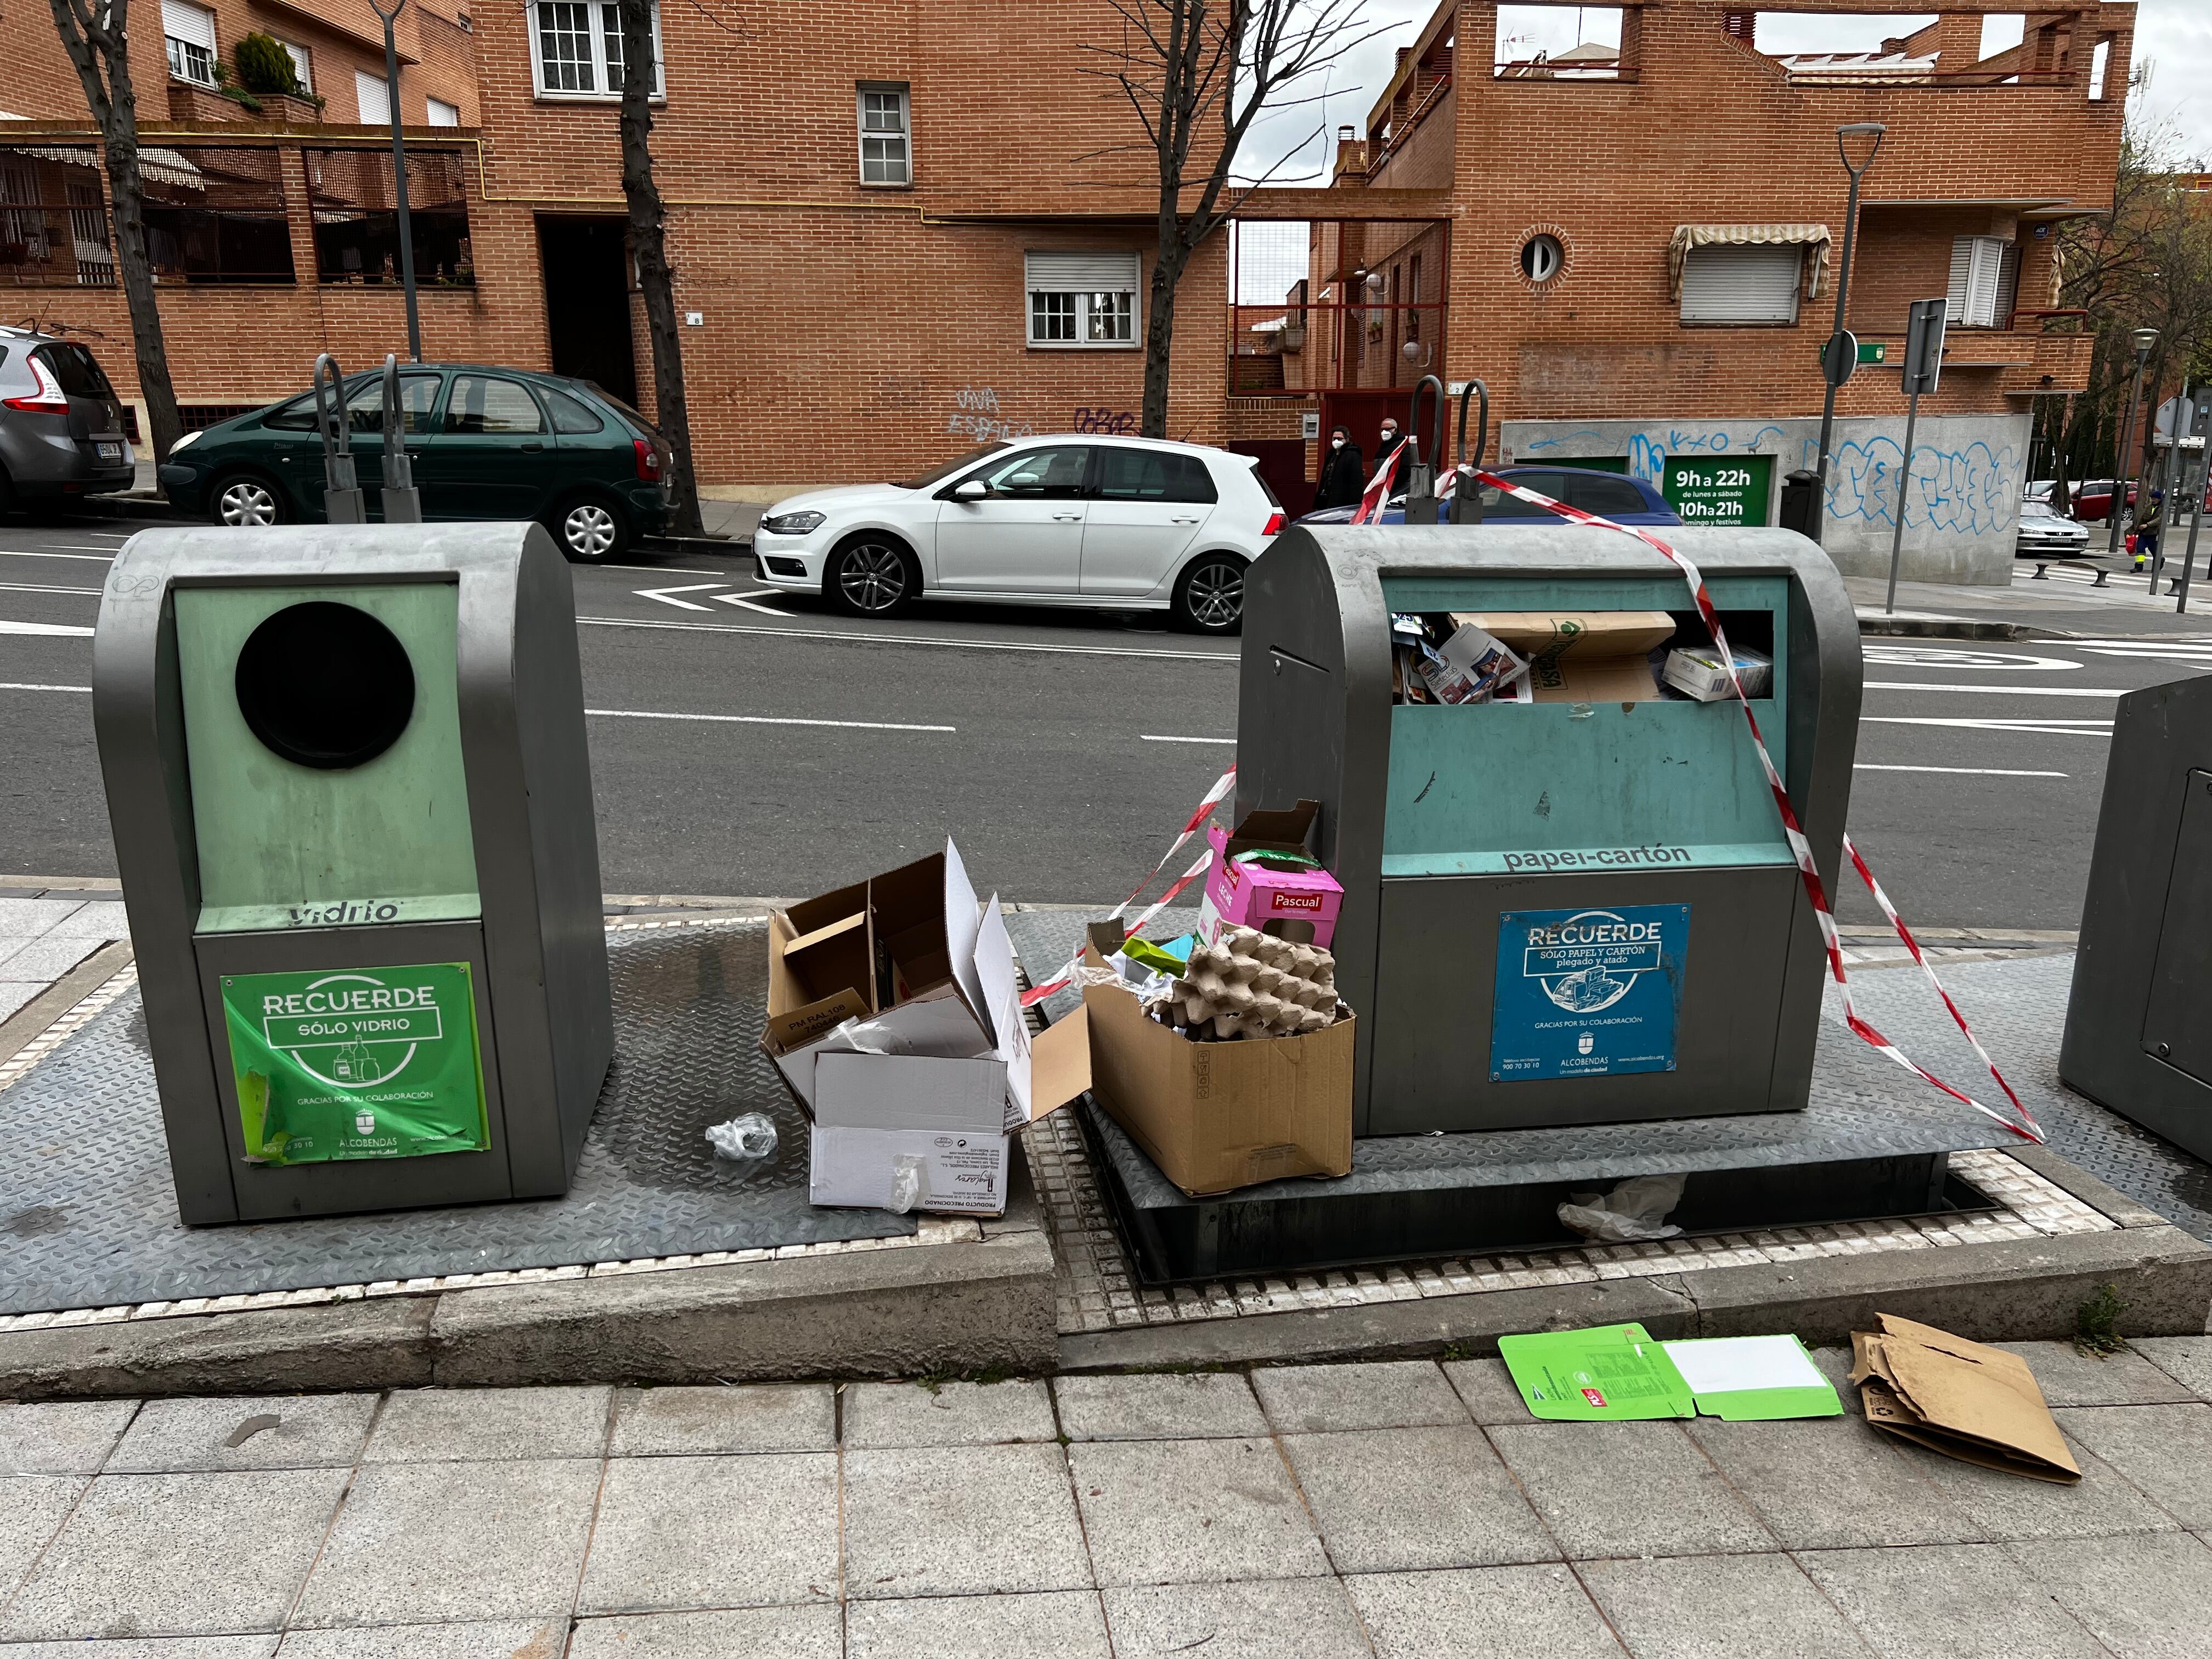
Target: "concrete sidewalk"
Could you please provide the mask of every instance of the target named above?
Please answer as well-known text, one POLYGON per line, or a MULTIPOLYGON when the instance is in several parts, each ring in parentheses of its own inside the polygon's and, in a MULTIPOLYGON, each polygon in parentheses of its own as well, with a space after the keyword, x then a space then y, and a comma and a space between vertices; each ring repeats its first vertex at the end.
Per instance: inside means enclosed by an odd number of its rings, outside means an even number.
POLYGON ((1988 1472, 1877 1435, 1855 1413, 1813 1422, 1546 1424, 1530 1419, 1494 1359, 1015 1381, 636 1389, 595 1387, 0 1407, 0 1655, 40 1659, 1097 1659, 1200 1652, 1206 1659, 1601 1659, 1729 1656, 2183 1656, 2200 1653, 2212 1600, 2212 1338, 2155 1340, 2102 1362, 2053 1344, 2023 1345, 2085 1474, 2075 1486, 1988 1472))
POLYGON ((2094 572, 2053 564, 2044 580, 2034 580, 2033 561, 2018 561, 2009 586, 1968 586, 1904 580, 1898 585, 1894 630, 1885 613, 1887 583, 1881 578, 1846 577, 1844 580, 1867 634, 1893 631, 1936 637, 1970 636, 1967 628, 1944 629, 1943 623, 1977 625, 1988 629, 1992 637, 2092 637, 2212 634, 2212 580, 2200 570, 2187 612, 2176 613, 2176 599, 2167 592, 2179 564, 2168 563, 2153 595, 2148 573, 2117 568, 2104 589, 2094 586, 2094 572))

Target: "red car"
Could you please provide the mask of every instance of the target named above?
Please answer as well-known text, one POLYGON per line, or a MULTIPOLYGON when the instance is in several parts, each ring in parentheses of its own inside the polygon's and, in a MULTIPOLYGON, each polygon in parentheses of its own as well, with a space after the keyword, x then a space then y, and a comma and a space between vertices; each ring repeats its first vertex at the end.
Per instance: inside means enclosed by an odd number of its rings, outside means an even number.
MULTIPOLYGON (((2071 516, 2081 523, 2100 523, 2106 520, 2111 509, 2115 481, 2108 478, 2086 481, 2072 486, 2070 494, 2071 516)), ((2126 502, 2132 508, 2136 500, 2136 484, 2131 481, 2127 486, 2126 502)))

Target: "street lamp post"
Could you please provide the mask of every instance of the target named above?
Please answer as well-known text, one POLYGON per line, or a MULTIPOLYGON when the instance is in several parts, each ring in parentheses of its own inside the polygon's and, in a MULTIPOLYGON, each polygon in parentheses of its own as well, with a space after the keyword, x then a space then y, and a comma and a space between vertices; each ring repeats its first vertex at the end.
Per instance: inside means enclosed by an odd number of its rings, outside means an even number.
POLYGON ((403 284, 410 362, 422 362, 421 337, 404 147, 402 125, 398 64, 393 27, 407 0, 397 0, 388 13, 377 0, 369 1, 383 25, 387 105, 395 179, 395 198, 401 279, 403 284))
POLYGON ((2146 366, 2159 338, 2159 331, 2150 327, 2134 330, 2131 337, 2136 356, 2134 382, 2116 444, 2114 479, 2109 510, 2108 558, 2117 556, 2120 544, 2120 519, 2126 502, 2128 480, 2124 474, 2135 442, 2136 412, 2140 401, 2142 382, 2146 366))
POLYGON ((1846 306, 1862 177, 1871 167, 1887 131, 1884 123, 1865 122, 1840 125, 1837 130, 1838 152, 1850 179, 1846 220, 1836 287, 1833 331, 1822 356, 1826 387, 1819 444, 1812 535, 1815 543, 1824 540, 1827 480, 1837 392, 1856 367, 1856 345, 1845 332, 1846 306), (1870 137, 1873 141, 1863 162, 1855 168, 1850 162, 1847 143, 1849 138, 1870 137))

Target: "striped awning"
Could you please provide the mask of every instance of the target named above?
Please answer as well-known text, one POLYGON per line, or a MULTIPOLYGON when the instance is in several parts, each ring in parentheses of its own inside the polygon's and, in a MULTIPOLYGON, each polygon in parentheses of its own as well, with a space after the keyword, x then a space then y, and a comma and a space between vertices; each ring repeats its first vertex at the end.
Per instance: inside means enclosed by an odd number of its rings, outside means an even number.
POLYGON ((1806 297, 1816 300, 1820 297, 1826 266, 1831 234, 1826 224, 1710 224, 1678 226, 1668 247, 1670 285, 1672 295, 1679 299, 1687 252, 1693 247, 1709 246, 1802 245, 1812 247, 1806 297))

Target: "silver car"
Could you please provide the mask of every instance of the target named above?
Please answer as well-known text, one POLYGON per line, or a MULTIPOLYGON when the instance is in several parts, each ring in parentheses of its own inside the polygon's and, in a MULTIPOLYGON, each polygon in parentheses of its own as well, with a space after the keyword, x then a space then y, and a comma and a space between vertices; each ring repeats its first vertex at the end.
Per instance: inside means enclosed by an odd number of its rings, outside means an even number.
POLYGON ((2021 503, 2016 535, 2015 557, 2047 560, 2082 556, 2087 548, 2088 531, 2084 526, 2056 512, 2047 501, 2029 499, 2021 503))
POLYGON ((56 503, 131 489, 135 475, 135 458, 123 427, 121 402, 92 352, 81 343, 18 328, 0 327, 0 511, 56 503))

